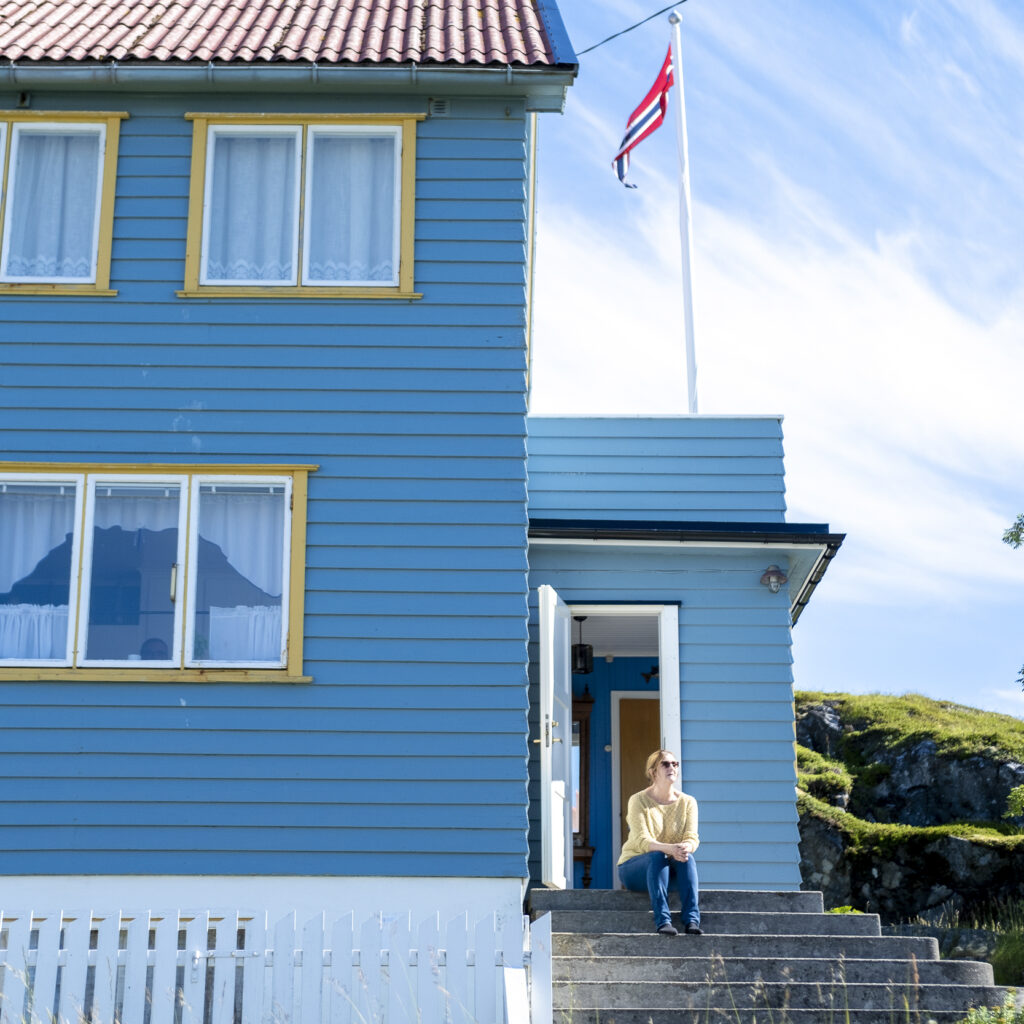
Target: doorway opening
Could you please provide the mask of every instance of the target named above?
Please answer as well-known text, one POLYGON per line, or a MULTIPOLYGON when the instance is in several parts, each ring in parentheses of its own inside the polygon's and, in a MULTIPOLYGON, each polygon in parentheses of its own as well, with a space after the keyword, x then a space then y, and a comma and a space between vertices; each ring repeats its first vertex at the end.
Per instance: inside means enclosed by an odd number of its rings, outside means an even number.
POLYGON ((564 603, 550 587, 541 587, 541 804, 543 881, 547 886, 612 888, 621 841, 624 799, 643 786, 643 762, 653 748, 680 749, 680 715, 678 605, 564 603), (584 642, 593 647, 593 672, 573 675, 571 671, 571 645, 578 640, 581 624, 584 642))

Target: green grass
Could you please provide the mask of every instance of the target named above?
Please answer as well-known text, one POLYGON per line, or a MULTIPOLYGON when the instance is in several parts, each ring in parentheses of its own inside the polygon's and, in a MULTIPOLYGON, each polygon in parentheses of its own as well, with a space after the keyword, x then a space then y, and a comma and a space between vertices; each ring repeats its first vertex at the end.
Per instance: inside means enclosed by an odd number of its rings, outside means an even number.
POLYGON ((962 1020, 959 1024, 1024 1024, 1024 1009, 1015 1009, 1013 996, 1008 996, 1002 1007, 972 1009, 962 1020))
POLYGON ((1017 986, 1024 982, 1024 900, 995 900, 987 904, 965 912, 949 911, 933 922, 924 922, 951 929, 978 929, 994 933, 997 937, 996 948, 990 960, 997 985, 1017 986))
POLYGON ((841 762, 831 760, 818 753, 798 745, 797 750, 798 784, 800 788, 817 797, 824 799, 838 793, 849 793, 853 787, 854 778, 841 762))
POLYGON ((954 836, 979 843, 1024 851, 1024 834, 1018 829, 998 823, 955 823, 937 826, 923 827, 892 823, 868 822, 805 792, 800 792, 797 799, 798 812, 820 818, 836 826, 846 837, 849 852, 855 855, 877 853, 887 855, 894 849, 912 844, 924 845, 937 839, 954 836))
POLYGON ((911 747, 926 739, 934 740, 939 753, 958 758, 997 754, 1019 761, 1024 761, 1024 720, 1007 715, 984 711, 947 701, 935 701, 918 694, 895 696, 875 694, 859 695, 805 691, 795 693, 798 713, 804 705, 827 701, 835 704, 845 729, 841 742, 844 761, 867 763, 864 753, 875 747, 883 746, 896 751, 911 747))

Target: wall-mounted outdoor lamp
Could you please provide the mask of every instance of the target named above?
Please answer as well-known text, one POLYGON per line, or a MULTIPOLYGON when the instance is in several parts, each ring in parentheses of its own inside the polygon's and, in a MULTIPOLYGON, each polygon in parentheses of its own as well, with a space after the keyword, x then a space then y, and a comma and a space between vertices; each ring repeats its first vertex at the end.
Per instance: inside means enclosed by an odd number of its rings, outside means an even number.
POLYGON ((760 583, 768 587, 772 593, 778 593, 783 585, 788 582, 788 576, 782 571, 778 565, 770 565, 764 572, 760 579, 760 583))

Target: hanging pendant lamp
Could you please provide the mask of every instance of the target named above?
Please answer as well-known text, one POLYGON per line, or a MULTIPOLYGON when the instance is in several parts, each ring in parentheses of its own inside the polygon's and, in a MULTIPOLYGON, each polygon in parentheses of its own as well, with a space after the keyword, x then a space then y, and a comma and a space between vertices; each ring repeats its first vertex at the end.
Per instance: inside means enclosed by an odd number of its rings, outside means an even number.
POLYGON ((589 674, 593 672, 593 646, 582 643, 582 624, 588 616, 573 616, 574 620, 579 624, 579 642, 573 645, 571 649, 572 674, 589 674))

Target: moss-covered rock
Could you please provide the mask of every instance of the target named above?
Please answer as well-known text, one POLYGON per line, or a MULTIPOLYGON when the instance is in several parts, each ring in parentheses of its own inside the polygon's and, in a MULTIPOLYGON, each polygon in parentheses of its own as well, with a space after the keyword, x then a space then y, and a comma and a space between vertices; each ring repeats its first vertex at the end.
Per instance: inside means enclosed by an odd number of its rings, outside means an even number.
POLYGON ((1024 833, 968 824, 943 825, 924 828, 900 824, 869 822, 809 794, 799 794, 801 872, 805 888, 822 890, 827 906, 849 905, 862 910, 879 913, 886 921, 895 922, 939 912, 980 906, 994 899, 1024 899, 1024 833))
MULTIPOLYGON (((1024 784, 1024 720, 914 695, 899 696, 797 693, 797 743, 839 764, 852 778, 848 809, 865 820, 926 826, 964 821, 994 822, 1006 819, 1013 825, 1024 826, 1024 805, 1012 797, 1024 784)), ((822 796, 820 789, 808 791, 822 796)))

